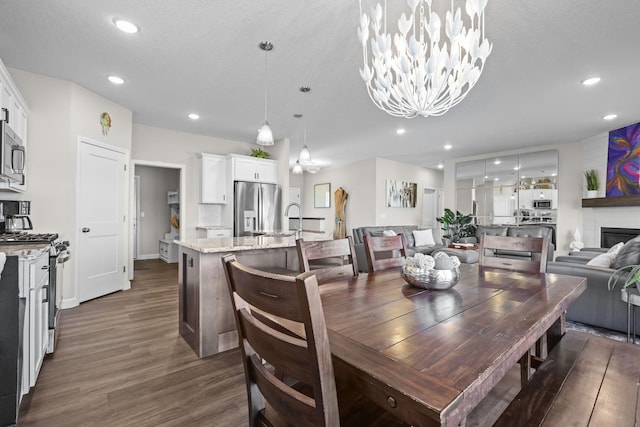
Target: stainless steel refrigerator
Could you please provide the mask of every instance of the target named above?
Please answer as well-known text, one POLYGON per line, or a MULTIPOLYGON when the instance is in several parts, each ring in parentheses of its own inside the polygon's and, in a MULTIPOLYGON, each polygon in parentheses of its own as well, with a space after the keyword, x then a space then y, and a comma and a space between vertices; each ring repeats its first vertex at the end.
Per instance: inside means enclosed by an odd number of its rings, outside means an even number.
POLYGON ((234 181, 234 236, 251 236, 259 234, 281 231, 282 227, 281 216, 281 190, 279 186, 275 184, 269 184, 238 181, 234 181))

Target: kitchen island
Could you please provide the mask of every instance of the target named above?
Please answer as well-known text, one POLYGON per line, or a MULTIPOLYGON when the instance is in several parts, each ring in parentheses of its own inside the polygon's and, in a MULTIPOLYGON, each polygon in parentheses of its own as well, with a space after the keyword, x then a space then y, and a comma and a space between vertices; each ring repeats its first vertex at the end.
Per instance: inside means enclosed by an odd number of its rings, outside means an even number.
POLYGON ((249 266, 275 272, 294 274, 298 271, 298 259, 294 237, 274 237, 259 236, 251 237, 217 238, 176 240, 179 250, 179 333, 200 358, 206 357, 238 346, 236 326, 221 258, 228 253, 234 253, 239 262, 249 266))

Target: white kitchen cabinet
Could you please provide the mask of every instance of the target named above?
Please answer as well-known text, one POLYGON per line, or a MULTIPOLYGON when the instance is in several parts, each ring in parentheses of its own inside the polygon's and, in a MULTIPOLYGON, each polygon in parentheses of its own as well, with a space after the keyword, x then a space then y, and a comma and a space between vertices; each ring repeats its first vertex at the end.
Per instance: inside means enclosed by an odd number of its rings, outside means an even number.
POLYGON ((201 153, 201 194, 200 203, 207 204, 225 204, 228 202, 227 191, 227 161, 226 157, 212 154, 201 153))
POLYGON ((34 258, 20 258, 20 278, 26 292, 28 288, 28 314, 24 314, 28 321, 28 329, 25 322, 25 332, 23 349, 25 370, 28 366, 28 387, 34 386, 40 370, 48 344, 48 298, 49 294, 48 290, 49 280, 48 270, 49 266, 49 255, 47 249, 34 258))
MULTIPOLYGON (((20 138, 25 149, 27 148, 27 129, 28 107, 24 99, 9 74, 3 63, 0 60, 0 106, 3 110, 0 118, 4 119, 8 118, 7 122, 11 128, 20 138)), ((22 192, 26 191, 26 171, 25 169, 23 182, 18 183, 11 181, 0 181, 0 190, 8 190, 18 192, 22 192)), ((26 164, 29 165, 29 153, 27 150, 26 157, 26 164)))
POLYGON ((277 162, 273 160, 256 158, 248 156, 231 155, 232 175, 234 181, 245 181, 269 183, 277 183, 277 162))
POLYGON ((521 209, 532 209, 533 207, 533 192, 534 190, 529 189, 525 189, 523 190, 519 190, 518 195, 518 207, 521 209))
POLYGON ((159 256, 162 261, 169 263, 178 263, 178 249, 176 244, 172 240, 166 239, 159 239, 159 256))

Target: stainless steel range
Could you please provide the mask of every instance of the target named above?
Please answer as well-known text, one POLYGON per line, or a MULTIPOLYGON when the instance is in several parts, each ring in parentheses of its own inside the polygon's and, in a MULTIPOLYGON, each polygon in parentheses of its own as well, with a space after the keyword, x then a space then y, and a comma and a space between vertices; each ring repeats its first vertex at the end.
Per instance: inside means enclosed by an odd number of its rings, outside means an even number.
POLYGON ((49 264, 48 307, 48 315, 49 337, 47 349, 47 353, 52 353, 55 347, 56 329, 59 308, 62 296, 61 292, 63 280, 64 263, 70 259, 69 242, 60 240, 57 233, 39 233, 17 232, 5 232, 0 234, 0 245, 23 245, 43 243, 49 243, 49 264))

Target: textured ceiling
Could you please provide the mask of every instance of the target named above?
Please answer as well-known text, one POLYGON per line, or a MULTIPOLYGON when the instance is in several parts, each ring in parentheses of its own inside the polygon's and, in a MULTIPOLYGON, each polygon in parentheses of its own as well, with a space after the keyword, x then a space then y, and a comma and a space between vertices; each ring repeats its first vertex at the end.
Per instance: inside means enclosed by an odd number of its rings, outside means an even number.
MULTIPOLYGON (((7 66, 73 81, 132 110, 137 123, 252 143, 263 120, 264 53, 257 48, 259 41, 270 40, 275 46, 268 59, 269 121, 277 139, 291 137, 294 151, 298 151, 294 113, 303 111, 304 97, 297 89, 304 84, 313 88, 307 99, 308 141, 314 160, 330 166, 372 157, 382 157, 433 168, 442 159, 508 149, 576 141, 639 121, 640 29, 640 0, 560 0, 489 0, 486 13, 486 33, 494 47, 479 82, 463 102, 441 117, 402 119, 392 117, 374 107, 359 76, 362 56, 357 36, 358 2, 354 0, 295 1, 117 0, 1 0, 0 5, 0 56, 7 66), (141 32, 132 36, 117 31, 111 21, 117 15, 139 24, 141 32), (579 82, 589 75, 600 75, 603 81, 595 87, 583 87, 579 82), (106 81, 108 73, 123 76, 127 83, 116 87, 106 81), (195 123, 185 117, 192 110, 202 117, 195 123), (619 116, 609 123, 600 118, 613 111, 619 116), (402 137, 394 133, 398 126, 408 130, 402 137), (454 148, 446 153, 443 144, 450 143, 454 148)), ((363 0, 367 8, 373 3, 363 0)))

